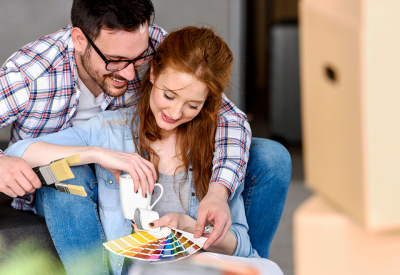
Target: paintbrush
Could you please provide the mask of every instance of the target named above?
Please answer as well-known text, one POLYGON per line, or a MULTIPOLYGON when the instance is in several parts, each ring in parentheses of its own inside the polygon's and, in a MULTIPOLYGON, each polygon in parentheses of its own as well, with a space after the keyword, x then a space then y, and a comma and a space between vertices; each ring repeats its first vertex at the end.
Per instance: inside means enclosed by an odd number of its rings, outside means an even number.
POLYGON ((36 173, 39 178, 41 182, 43 187, 50 187, 54 188, 58 191, 77 195, 85 197, 87 196, 87 194, 82 186, 78 186, 69 184, 61 183, 63 181, 74 178, 74 175, 71 170, 69 166, 70 165, 78 164, 80 161, 80 155, 76 155, 53 161, 49 165, 45 165, 33 168, 34 172, 36 173))

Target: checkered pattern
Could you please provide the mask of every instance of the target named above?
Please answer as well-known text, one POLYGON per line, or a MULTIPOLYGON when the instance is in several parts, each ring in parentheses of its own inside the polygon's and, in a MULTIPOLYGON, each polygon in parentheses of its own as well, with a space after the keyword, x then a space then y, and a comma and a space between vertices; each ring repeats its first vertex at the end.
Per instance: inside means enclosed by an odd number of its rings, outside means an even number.
MULTIPOLYGON (((38 40, 27 45, 11 56, 0 69, 0 128, 12 124, 10 145, 22 139, 32 138, 56 132, 71 127, 78 108, 80 93, 76 63, 74 55, 74 47, 70 32, 73 26, 69 25, 57 32, 43 37, 38 40)), ((215 149, 213 175, 211 182, 219 182, 227 186, 231 191, 232 198, 237 185, 243 182, 251 140, 251 131, 245 115, 232 104, 228 99, 224 98, 220 111, 220 116, 215 149)), ((126 94, 115 98, 105 95, 100 107, 100 111, 116 109, 133 105, 138 101, 138 89, 144 74, 137 70, 135 79, 129 82, 126 94)), ((149 33, 156 50, 167 34, 163 29, 153 24, 149 28, 149 33)), ((33 198, 28 201, 14 200, 13 205, 16 209, 33 210, 33 198)), ((0 157, 5 153, 0 150, 0 157)))

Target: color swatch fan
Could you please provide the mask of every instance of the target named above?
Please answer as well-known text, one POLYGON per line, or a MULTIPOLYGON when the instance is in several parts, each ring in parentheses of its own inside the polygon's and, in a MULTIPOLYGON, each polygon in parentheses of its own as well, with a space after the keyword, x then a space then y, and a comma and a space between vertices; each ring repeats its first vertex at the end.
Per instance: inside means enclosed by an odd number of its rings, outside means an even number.
POLYGON ((163 227, 160 232, 156 233, 144 231, 126 236, 103 244, 107 249, 116 254, 126 257, 139 260, 151 261, 159 263, 164 262, 169 262, 185 258, 195 253, 202 248, 207 238, 203 237, 196 239, 194 238, 193 234, 179 230, 163 227))

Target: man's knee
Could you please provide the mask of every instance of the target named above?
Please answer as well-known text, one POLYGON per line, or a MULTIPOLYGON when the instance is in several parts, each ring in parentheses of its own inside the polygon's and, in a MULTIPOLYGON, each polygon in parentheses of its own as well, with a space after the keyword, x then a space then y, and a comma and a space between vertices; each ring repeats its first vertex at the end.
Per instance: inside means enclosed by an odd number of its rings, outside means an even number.
POLYGON ((280 182, 287 187, 289 186, 291 174, 292 164, 290 155, 288 151, 284 146, 279 143, 275 141, 266 139, 258 138, 253 138, 250 150, 250 154, 248 170, 251 171, 251 170, 255 171, 260 174, 268 173, 272 173, 272 176, 281 178, 280 182))
POLYGON ((82 186, 87 195, 84 199, 80 196, 72 194, 67 194, 63 192, 58 191, 52 188, 44 187, 37 191, 42 193, 41 194, 40 202, 45 204, 62 203, 68 205, 78 204, 83 203, 87 200, 94 202, 97 200, 97 182, 95 174, 93 170, 87 165, 83 165, 79 166, 71 167, 71 170, 74 175, 74 178, 67 180, 61 182, 69 185, 82 186))

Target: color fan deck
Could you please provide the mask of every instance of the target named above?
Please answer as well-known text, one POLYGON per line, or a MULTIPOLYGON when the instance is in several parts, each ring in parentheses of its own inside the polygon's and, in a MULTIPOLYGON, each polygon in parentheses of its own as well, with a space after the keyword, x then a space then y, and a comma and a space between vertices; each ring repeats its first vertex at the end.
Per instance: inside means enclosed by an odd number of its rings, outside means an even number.
POLYGON ((162 228, 160 232, 156 233, 144 231, 126 236, 103 244, 107 249, 116 254, 126 257, 139 260, 159 262, 169 262, 185 258, 195 253, 202 248, 207 238, 202 237, 195 239, 191 233, 185 232, 180 230, 167 228, 162 228))

